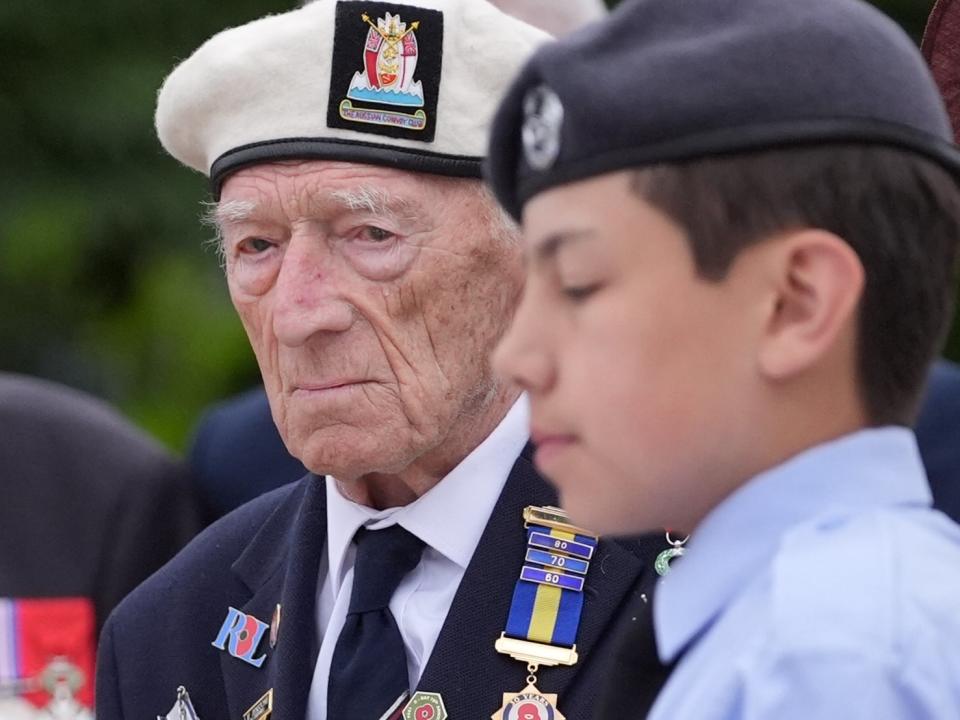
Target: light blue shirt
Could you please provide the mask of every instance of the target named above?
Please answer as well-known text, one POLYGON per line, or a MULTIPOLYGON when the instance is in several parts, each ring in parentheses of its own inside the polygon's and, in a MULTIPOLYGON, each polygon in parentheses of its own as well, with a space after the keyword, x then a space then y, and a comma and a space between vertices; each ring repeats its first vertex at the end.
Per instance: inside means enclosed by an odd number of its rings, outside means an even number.
POLYGON ((805 452, 748 482, 709 514, 692 537, 686 554, 660 582, 653 609, 659 655, 665 663, 681 658, 649 716, 655 720, 794 720, 960 719, 960 527, 930 508, 931 496, 913 433, 899 427, 859 432, 805 452))

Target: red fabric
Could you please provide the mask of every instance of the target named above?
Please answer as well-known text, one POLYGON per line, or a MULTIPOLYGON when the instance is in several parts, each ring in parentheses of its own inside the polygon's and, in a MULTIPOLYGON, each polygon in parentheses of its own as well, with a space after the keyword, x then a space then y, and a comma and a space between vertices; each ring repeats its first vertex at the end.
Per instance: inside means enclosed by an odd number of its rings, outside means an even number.
MULTIPOLYGON (((83 672, 85 681, 75 699, 92 710, 94 703, 95 627, 93 603, 88 599, 81 598, 64 599, 36 599, 16 601, 16 623, 18 638, 19 663, 24 678, 38 676, 55 656, 63 656, 83 672)), ((51 698, 44 690, 23 696, 38 708, 48 705, 51 698)))
POLYGON ((953 0, 938 0, 931 13, 924 35, 922 46, 923 54, 931 68, 944 99, 953 125, 955 137, 959 137, 960 123, 960 3, 953 0))

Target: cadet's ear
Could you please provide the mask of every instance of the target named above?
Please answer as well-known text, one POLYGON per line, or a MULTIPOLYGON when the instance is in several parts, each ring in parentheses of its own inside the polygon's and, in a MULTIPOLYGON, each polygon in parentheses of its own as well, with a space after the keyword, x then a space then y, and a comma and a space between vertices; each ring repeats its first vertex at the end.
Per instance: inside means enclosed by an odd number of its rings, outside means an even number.
POLYGON ((842 239, 831 233, 819 230, 805 230, 790 233, 771 248, 770 268, 773 272, 773 297, 759 355, 760 371, 770 380, 782 380, 806 371, 834 352, 845 330, 856 331, 856 311, 864 289, 864 269, 855 251, 842 239))

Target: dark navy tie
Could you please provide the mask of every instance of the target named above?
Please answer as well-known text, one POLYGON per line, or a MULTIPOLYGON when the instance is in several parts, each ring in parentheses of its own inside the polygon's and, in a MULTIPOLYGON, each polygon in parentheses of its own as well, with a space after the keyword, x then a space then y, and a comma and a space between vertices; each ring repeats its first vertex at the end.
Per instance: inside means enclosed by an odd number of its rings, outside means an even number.
POLYGON ((664 665, 659 659, 655 638, 652 606, 659 576, 647 569, 647 576, 641 584, 642 600, 629 610, 625 619, 627 623, 617 629, 621 636, 620 645, 614 647, 613 662, 606 676, 606 689, 601 693, 596 718, 647 718, 657 697, 667 681, 676 664, 664 665))
POLYGON ((355 538, 357 548, 351 598, 345 622, 334 649, 329 677, 327 716, 330 720, 345 718, 352 720, 379 720, 409 687, 405 647, 397 623, 389 608, 389 602, 401 581, 418 563, 423 549, 423 542, 398 525, 380 530, 359 529, 355 538))

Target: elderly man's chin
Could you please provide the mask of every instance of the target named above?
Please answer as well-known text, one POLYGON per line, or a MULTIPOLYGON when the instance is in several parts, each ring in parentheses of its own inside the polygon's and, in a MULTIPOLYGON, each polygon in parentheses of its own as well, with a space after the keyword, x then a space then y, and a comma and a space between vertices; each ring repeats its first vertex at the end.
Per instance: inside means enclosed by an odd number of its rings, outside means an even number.
POLYGON ((413 432, 409 425, 389 412, 373 412, 371 406, 346 408, 340 414, 321 413, 309 408, 298 407, 295 402, 287 404, 278 420, 278 427, 290 453, 301 461, 308 470, 319 475, 330 475, 344 481, 351 481, 371 473, 398 473, 405 469, 429 444, 419 432, 413 432))

